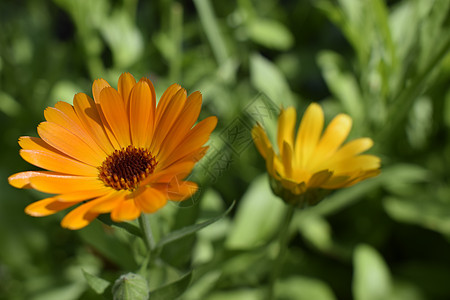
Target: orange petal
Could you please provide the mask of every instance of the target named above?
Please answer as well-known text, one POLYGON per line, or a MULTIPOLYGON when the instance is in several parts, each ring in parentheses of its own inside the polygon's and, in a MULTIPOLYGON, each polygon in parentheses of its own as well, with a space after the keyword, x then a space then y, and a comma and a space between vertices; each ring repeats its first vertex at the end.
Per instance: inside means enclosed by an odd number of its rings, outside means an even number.
POLYGON ((136 205, 142 212, 147 213, 151 213, 155 212, 161 208, 164 207, 167 202, 167 196, 160 191, 151 187, 147 187, 134 194, 134 200, 136 205))
POLYGON ((190 197, 196 193, 198 189, 198 185, 194 182, 188 181, 183 181, 179 182, 177 181, 173 181, 170 186, 169 186, 167 191, 168 197, 171 200, 176 201, 180 201, 185 200, 190 197))
POLYGON ((92 92, 94 99, 95 103, 99 104, 100 102, 100 94, 103 89, 110 86, 108 82, 102 78, 101 78, 94 81, 92 87, 92 92))
POLYGON ((105 187, 103 188, 97 188, 90 190, 83 190, 69 193, 65 193, 57 196, 55 196, 55 198, 62 202, 78 202, 103 196, 111 192, 113 190, 110 188, 105 187))
POLYGON ((19 145, 25 150, 38 150, 54 152, 54 153, 67 157, 66 155, 48 144, 40 138, 34 137, 23 136, 19 138, 19 145))
POLYGON ((69 108, 65 110, 69 112, 70 116, 60 110, 56 108, 48 107, 44 113, 47 121, 57 124, 69 131, 78 137, 83 141, 95 152, 103 155, 107 155, 98 144, 94 141, 89 133, 84 129, 82 124, 72 107, 70 112, 69 108))
POLYGON ((73 101, 75 110, 84 128, 89 132, 91 136, 96 142, 103 149, 106 154, 110 154, 114 151, 115 147, 119 148, 119 146, 109 127, 103 126, 104 124, 94 101, 89 97, 87 95, 82 93, 77 93, 74 97, 73 101), (107 130, 109 133, 108 135, 107 130))
POLYGON ((82 228, 86 226, 99 215, 98 214, 89 212, 90 208, 96 204, 93 200, 81 205, 74 209, 65 216, 61 222, 61 226, 73 230, 77 230, 82 228))
POLYGON ((30 178, 30 183, 33 188, 40 191, 47 193, 58 194, 75 192, 80 191, 89 190, 104 189, 104 184, 98 178, 92 177, 71 176, 55 174, 39 174, 39 176, 35 176, 30 178))
POLYGON ((147 140, 145 146, 147 148, 149 148, 152 142, 155 128, 156 120, 156 96, 155 89, 152 82, 151 82, 148 78, 144 77, 140 79, 140 82, 146 82, 148 85, 150 89, 152 97, 151 100, 151 114, 150 119, 149 119, 147 124, 148 126, 146 136, 147 136, 147 140))
POLYGON ((317 103, 313 103, 308 106, 305 112, 300 124, 295 143, 295 147, 294 149, 298 164, 299 168, 304 168, 308 163, 318 143, 323 129, 324 121, 324 116, 322 108, 317 103))
POLYGON ((122 98, 126 108, 127 106, 128 108, 129 98, 132 89, 136 83, 136 81, 134 77, 129 73, 123 73, 120 77, 118 83, 118 91, 122 98))
POLYGON ((153 130, 153 125, 149 126, 149 122, 153 124, 154 110, 154 105, 155 99, 152 98, 152 94, 148 85, 145 81, 139 81, 132 90, 130 99, 129 112, 131 135, 132 141, 134 146, 141 147, 147 147, 147 138, 149 127, 153 130))
POLYGON ((131 144, 129 123, 128 116, 125 106, 121 97, 115 89, 110 87, 106 87, 101 91, 100 96, 100 104, 105 117, 112 131, 120 146, 120 147, 124 148, 131 144))
POLYGON ((171 163, 171 165, 186 162, 191 162, 196 163, 202 159, 207 152, 209 148, 209 146, 205 146, 194 150, 194 151, 188 154, 176 161, 171 163))
POLYGON ((97 176, 98 172, 97 168, 91 166, 77 161, 50 151, 42 150, 20 150, 20 154, 23 159, 28 162, 32 164, 41 168, 57 172, 68 174, 87 176, 97 176))
POLYGON ((133 220, 139 217, 141 213, 140 209, 136 207, 134 199, 131 199, 120 202, 112 211, 111 214, 111 219, 116 222, 129 221, 133 220))
POLYGON ((120 191, 115 191, 115 190, 111 192, 107 194, 106 194, 99 198, 94 200, 97 203, 89 210, 93 213, 108 213, 112 211, 118 204, 125 200, 125 196, 129 194, 129 192, 124 190, 120 191))
POLYGON ((181 88, 181 86, 177 84, 173 84, 168 88, 166 89, 158 103, 158 105, 156 110, 155 123, 158 124, 168 105, 172 98, 181 88))
POLYGON ((68 155, 69 156, 87 164, 94 166, 100 166, 103 161, 106 157, 104 152, 96 152, 79 137, 75 135, 66 129, 55 123, 47 122, 42 122, 38 127, 38 133, 43 140, 55 148, 68 155))
POLYGON ((142 182, 141 181, 141 186, 143 186, 157 182, 161 182, 168 183, 176 177, 180 178, 180 176, 184 176, 183 178, 189 174, 192 170, 195 165, 195 163, 191 161, 187 161, 189 162, 184 162, 172 165, 162 170, 157 170, 142 182))
POLYGON ((151 148, 150 148, 155 155, 158 155, 161 146, 168 133, 179 116, 185 105, 186 99, 186 90, 180 89, 170 100, 163 114, 160 119, 156 124, 157 129, 155 132, 151 148))
MULTIPOLYGON (((77 123, 77 125, 81 128, 83 128, 82 124, 77 115, 72 105, 66 102, 62 101, 58 101, 55 105, 55 109, 56 109, 66 116, 72 121, 77 123)), ((54 122, 54 120, 50 120, 46 119, 48 121, 54 122)))
POLYGON ((163 163, 169 165, 172 163, 182 158, 190 153, 194 150, 199 148, 207 142, 211 133, 217 125, 217 117, 212 116, 205 119, 200 122, 193 128, 176 149, 172 153, 167 156, 167 161, 163 163))
POLYGON ((294 141, 294 129, 296 121, 296 110, 292 107, 290 107, 285 110, 282 110, 278 119, 277 136, 277 140, 278 148, 280 152, 280 155, 282 155, 283 147, 284 142, 287 142, 292 148, 294 144, 293 139, 294 141))
POLYGON ((167 154, 171 153, 182 141, 188 133, 197 120, 200 113, 202 102, 202 97, 200 92, 195 92, 187 98, 185 106, 179 117, 174 124, 170 131, 167 135, 163 143, 161 151, 161 160, 165 160, 167 154))
POLYGON ((59 202, 56 198, 52 197, 41 200, 37 201, 29 205, 25 208, 25 213, 32 216, 37 217, 41 217, 51 215, 59 211, 63 210, 78 203, 76 202, 63 202, 65 203, 59 202))
POLYGON ((8 179, 9 184, 17 188, 31 188, 30 184, 30 180, 32 177, 43 176, 41 175, 51 174, 56 175, 54 174, 65 175, 63 174, 54 172, 44 171, 25 171, 27 172, 22 172, 11 175, 8 179))

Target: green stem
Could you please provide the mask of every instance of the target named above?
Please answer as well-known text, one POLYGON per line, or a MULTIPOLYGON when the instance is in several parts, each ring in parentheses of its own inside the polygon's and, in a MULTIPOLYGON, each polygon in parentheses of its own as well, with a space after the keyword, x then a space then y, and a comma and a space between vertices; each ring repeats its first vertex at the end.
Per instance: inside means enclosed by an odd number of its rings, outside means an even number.
POLYGON ((143 235, 144 240, 149 251, 152 252, 154 251, 156 245, 151 228, 151 226, 147 215, 143 213, 142 213, 139 218, 139 224, 141 228, 143 235))
POLYGON ((284 221, 280 227, 279 232, 279 247, 278 254, 274 262, 273 268, 271 273, 270 280, 268 288, 267 299, 270 300, 275 299, 274 288, 276 281, 280 275, 281 270, 285 260, 288 243, 289 237, 289 229, 296 207, 288 204, 288 209, 284 221))

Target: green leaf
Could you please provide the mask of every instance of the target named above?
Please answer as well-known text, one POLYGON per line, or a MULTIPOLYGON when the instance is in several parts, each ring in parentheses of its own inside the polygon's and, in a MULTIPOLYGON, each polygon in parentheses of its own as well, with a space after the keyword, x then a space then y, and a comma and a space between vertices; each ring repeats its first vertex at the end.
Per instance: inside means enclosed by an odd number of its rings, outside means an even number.
POLYGON ((416 199, 412 199, 409 197, 404 199, 393 197, 386 198, 383 203, 386 211, 393 218, 398 221, 412 224, 416 224, 424 227, 444 234, 450 237, 450 224, 448 216, 450 215, 450 203, 445 202, 434 199, 424 195, 423 198, 416 199))
POLYGON ((93 275, 82 269, 83 274, 87 282, 92 289, 98 294, 102 294, 105 290, 110 284, 110 282, 99 277, 95 275, 93 275))
POLYGON ((248 25, 248 33, 250 38, 255 42, 259 44, 268 48, 279 50, 287 50, 292 47, 294 42, 294 38, 291 32, 281 23, 273 20, 263 19, 253 19, 248 25))
POLYGON ((130 223, 126 222, 121 222, 117 223, 111 220, 110 216, 107 214, 103 214, 99 216, 98 217, 99 221, 100 221, 105 224, 112 227, 117 227, 123 229, 129 233, 135 236, 142 237, 142 232, 140 228, 130 223))
POLYGON ((277 282, 275 288, 277 299, 292 300, 308 300, 312 299, 329 300, 335 300, 336 298, 333 293, 330 287, 322 281, 315 279, 304 277, 299 276, 295 276, 277 282))
POLYGON ((265 243, 275 234, 283 217, 283 213, 286 205, 283 201, 273 194, 269 186, 268 176, 264 174, 255 179, 241 199, 234 221, 226 242, 226 246, 231 249, 249 249, 265 243))
POLYGON ((188 287, 190 283, 192 275, 192 272, 189 272, 181 277, 177 280, 164 286, 150 292, 150 300, 158 300, 175 299, 184 293, 184 292, 188 287))
POLYGON ((255 88, 264 93, 273 101, 278 105, 282 104, 287 107, 293 105, 292 95, 289 86, 285 77, 276 65, 259 54, 253 54, 250 58, 250 75, 251 81, 255 88))
POLYGON ((122 275, 118 278, 114 284, 113 289, 113 300, 145 300, 149 299, 149 293, 147 281, 144 277, 133 273, 129 273, 122 275))
POLYGON ((346 111, 350 114, 357 124, 360 124, 365 118, 365 114, 363 105, 361 92, 359 88, 358 83, 354 75, 349 72, 344 70, 344 60, 337 54, 330 51, 322 51, 318 57, 318 63, 322 70, 327 85, 340 102, 346 111))
POLYGON ((156 248, 160 248, 167 244, 187 236, 196 232, 209 225, 214 223, 218 221, 224 217, 231 211, 235 204, 235 200, 233 202, 227 210, 222 214, 216 217, 210 219, 201 223, 188 226, 172 232, 162 238, 161 239, 157 245, 156 248))
POLYGON ((80 235, 80 236, 86 243, 90 245, 100 253, 110 260, 124 269, 134 269, 138 267, 133 257, 130 253, 131 249, 129 245, 119 241, 116 236, 112 235, 105 234, 105 230, 99 222, 92 222, 90 225, 76 232, 80 235))
POLYGON ((313 213, 305 213, 299 215, 298 219, 298 227, 304 238, 308 240, 314 246, 323 251, 329 250, 332 245, 331 229, 330 225, 325 218, 313 213))
POLYGON ((368 245, 361 245, 356 248, 353 259, 355 268, 352 288, 353 290, 353 295, 355 300, 385 300, 390 299, 392 290, 391 276, 388 268, 382 257, 375 249, 368 245))

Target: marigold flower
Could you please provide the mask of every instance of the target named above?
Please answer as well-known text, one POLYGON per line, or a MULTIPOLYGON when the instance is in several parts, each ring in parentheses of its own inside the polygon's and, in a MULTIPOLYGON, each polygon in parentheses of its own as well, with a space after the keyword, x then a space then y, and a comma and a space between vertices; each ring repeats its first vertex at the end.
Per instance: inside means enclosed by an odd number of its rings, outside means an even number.
POLYGON ((87 225, 101 213, 110 213, 111 219, 118 222, 136 219, 142 213, 152 213, 163 207, 168 200, 181 201, 188 198, 197 191, 197 184, 184 180, 191 171, 198 160, 205 154, 208 147, 203 147, 218 122, 215 116, 209 117, 195 125, 201 109, 202 99, 200 92, 194 92, 188 98, 185 89, 175 83, 165 91, 156 107, 155 91, 152 82, 146 78, 137 81, 130 73, 124 73, 119 78, 117 90, 113 88, 103 79, 95 80, 92 87, 93 99, 83 93, 74 95, 73 106, 65 102, 59 102, 53 107, 47 108, 44 113, 46 121, 41 123, 37 129, 40 138, 24 136, 19 139, 20 154, 25 161, 49 171, 30 171, 18 173, 9 177, 9 183, 16 188, 30 188, 56 195, 33 203, 26 207, 25 212, 33 216, 47 216, 70 207, 78 205, 63 218, 61 226, 71 229, 79 229, 87 225))
POLYGON ((277 143, 279 154, 277 155, 263 128, 258 123, 252 130, 252 136, 257 149, 266 161, 267 170, 270 176, 271 186, 274 193, 290 204, 302 207, 317 204, 329 190, 337 189, 351 186, 363 180, 377 175, 380 171, 380 160, 376 155, 360 154, 372 147, 373 141, 369 138, 359 138, 342 145, 349 133, 352 125, 352 120, 348 115, 340 114, 332 120, 322 135, 324 123, 324 115, 321 106, 313 102, 307 109, 302 119, 295 140, 294 136, 294 129, 296 122, 296 110, 292 107, 282 109, 278 120, 277 143))

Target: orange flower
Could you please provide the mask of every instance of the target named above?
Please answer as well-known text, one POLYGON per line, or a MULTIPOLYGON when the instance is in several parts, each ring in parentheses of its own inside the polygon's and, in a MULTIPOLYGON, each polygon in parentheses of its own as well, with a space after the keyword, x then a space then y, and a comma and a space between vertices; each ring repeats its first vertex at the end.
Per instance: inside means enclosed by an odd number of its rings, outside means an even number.
POLYGON ((365 179, 378 175, 380 171, 380 160, 376 155, 360 154, 372 147, 373 141, 369 138, 359 138, 343 145, 350 131, 352 124, 352 120, 348 115, 340 114, 333 119, 322 135, 324 123, 324 115, 321 107, 314 102, 307 109, 302 119, 295 139, 296 112, 293 106, 281 111, 278 121, 277 144, 280 154, 276 154, 264 130, 260 125, 256 125, 252 131, 253 139, 258 150, 266 161, 267 169, 271 179, 271 186, 274 193, 290 203, 301 207, 314 204, 321 200, 327 190, 337 189, 351 186, 365 179))
POLYGON ((65 102, 59 102, 53 107, 47 108, 44 113, 46 121, 41 123, 38 127, 39 138, 25 136, 19 139, 20 153, 23 159, 32 164, 50 171, 31 171, 18 173, 9 177, 9 183, 16 188, 30 188, 56 195, 33 203, 26 207, 25 212, 33 216, 46 216, 76 205, 79 205, 68 213, 61 222, 62 226, 71 229, 79 229, 87 225, 101 213, 110 213, 111 219, 118 222, 136 219, 142 213, 152 213, 165 206, 167 200, 180 201, 188 198, 197 191, 197 185, 193 182, 183 180, 189 175, 195 164, 206 152, 208 147, 203 147, 218 122, 215 116, 209 117, 195 125, 201 109, 202 99, 200 92, 195 92, 188 97, 185 90, 175 83, 165 91, 156 107, 155 88, 150 80, 143 78, 137 83, 131 74, 125 73, 120 76, 117 90, 113 88, 103 79, 94 80, 92 89, 94 100, 82 92, 74 95, 73 106, 65 102))

